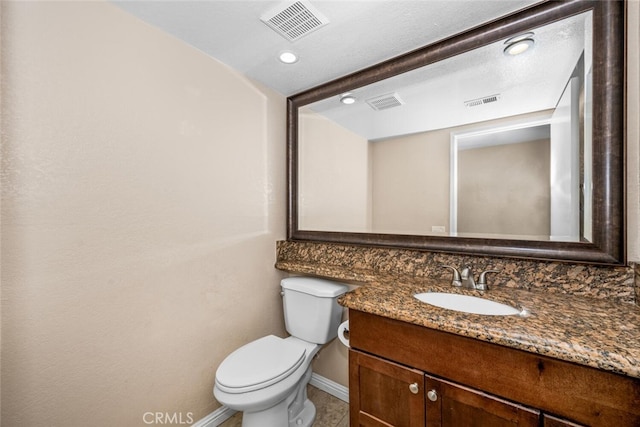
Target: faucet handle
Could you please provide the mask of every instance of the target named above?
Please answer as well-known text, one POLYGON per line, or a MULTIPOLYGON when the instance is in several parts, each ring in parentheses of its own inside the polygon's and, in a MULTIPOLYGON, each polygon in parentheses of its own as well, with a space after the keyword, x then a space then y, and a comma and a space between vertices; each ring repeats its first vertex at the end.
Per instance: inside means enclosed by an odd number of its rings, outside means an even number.
POLYGON ((451 284, 452 286, 461 287, 462 285, 462 281, 460 273, 457 269, 458 268, 451 266, 442 264, 441 267, 446 268, 448 268, 452 270, 452 280, 451 284))
POLYGON ((486 278, 487 274, 492 273, 498 273, 501 271, 495 270, 486 270, 481 273, 477 283, 477 289, 482 290, 487 290, 488 286, 486 278))
POLYGON ((478 289, 477 284, 475 280, 473 272, 471 267, 467 265, 462 269, 461 274, 462 283, 463 287, 471 289, 478 289))

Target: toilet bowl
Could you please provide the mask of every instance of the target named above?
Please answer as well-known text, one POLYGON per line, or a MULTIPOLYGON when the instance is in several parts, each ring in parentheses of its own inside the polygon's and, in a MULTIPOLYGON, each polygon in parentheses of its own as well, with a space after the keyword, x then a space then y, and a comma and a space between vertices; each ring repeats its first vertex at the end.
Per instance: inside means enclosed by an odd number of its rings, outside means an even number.
POLYGON ((312 375, 311 362, 322 346, 336 337, 343 309, 337 303, 337 298, 349 289, 346 285, 326 280, 312 278, 294 277, 281 280, 286 327, 291 336, 284 338, 268 335, 242 346, 227 356, 217 369, 213 394, 219 402, 232 409, 243 412, 243 427, 259 427, 311 426, 315 418, 316 408, 307 398, 306 387, 312 375))

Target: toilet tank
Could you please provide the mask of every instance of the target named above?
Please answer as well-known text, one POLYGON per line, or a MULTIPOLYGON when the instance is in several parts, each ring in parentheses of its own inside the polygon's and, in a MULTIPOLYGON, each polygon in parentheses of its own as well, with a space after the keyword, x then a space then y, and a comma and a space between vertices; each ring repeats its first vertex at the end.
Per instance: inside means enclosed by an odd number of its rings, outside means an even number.
POLYGON ((281 281, 286 329, 291 335, 302 340, 318 344, 325 344, 337 336, 337 329, 341 321, 342 313, 342 308, 337 302, 338 297, 348 291, 348 285, 328 280, 308 277, 289 277, 281 281))

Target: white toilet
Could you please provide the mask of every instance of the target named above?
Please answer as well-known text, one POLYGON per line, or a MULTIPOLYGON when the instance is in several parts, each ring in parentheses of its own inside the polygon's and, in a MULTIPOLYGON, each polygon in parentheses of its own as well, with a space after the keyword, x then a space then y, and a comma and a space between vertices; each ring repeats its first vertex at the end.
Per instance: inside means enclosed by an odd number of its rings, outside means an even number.
POLYGON ((311 377, 311 361, 321 346, 335 338, 341 320, 342 308, 337 302, 337 298, 349 289, 346 285, 326 280, 307 277, 292 277, 281 280, 286 330, 292 335, 284 339, 271 335, 256 340, 241 347, 226 357, 216 372, 214 395, 219 402, 232 409, 243 412, 242 427, 299 427, 310 427, 315 419, 316 410, 313 403, 307 399, 306 386, 311 377))

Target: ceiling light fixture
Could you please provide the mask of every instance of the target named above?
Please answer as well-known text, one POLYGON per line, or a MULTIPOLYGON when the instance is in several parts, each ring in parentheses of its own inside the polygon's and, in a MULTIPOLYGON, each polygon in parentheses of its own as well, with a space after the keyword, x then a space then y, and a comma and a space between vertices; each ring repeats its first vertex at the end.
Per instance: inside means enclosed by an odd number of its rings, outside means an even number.
POLYGON ((534 45, 533 32, 529 32, 510 38, 503 43, 507 46, 504 49, 504 54, 508 56, 513 56, 521 54, 530 49, 534 45))
POLYGON ((356 98, 350 93, 346 93, 340 96, 340 102, 346 105, 348 105, 352 104, 356 102, 356 98))
POLYGON ((298 57, 295 53, 288 51, 284 51, 280 53, 279 58, 280 61, 286 64, 292 64, 297 62, 298 61, 298 57))

